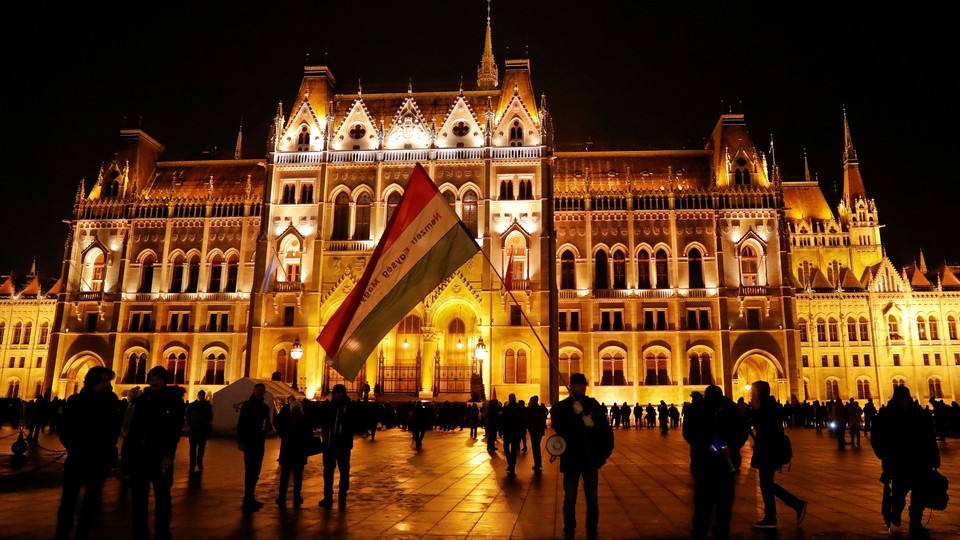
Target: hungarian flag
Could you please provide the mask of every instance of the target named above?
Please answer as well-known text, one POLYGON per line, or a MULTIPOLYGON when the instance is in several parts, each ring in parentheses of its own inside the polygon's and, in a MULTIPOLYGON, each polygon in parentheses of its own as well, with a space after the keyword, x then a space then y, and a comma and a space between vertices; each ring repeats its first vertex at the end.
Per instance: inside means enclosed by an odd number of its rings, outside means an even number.
POLYGON ((354 379, 384 336, 436 287, 472 257, 480 249, 469 230, 442 196, 419 162, 414 169, 406 189, 368 263, 362 277, 324 327, 317 340, 327 354, 326 363, 348 380, 354 379))
POLYGON ((509 259, 504 274, 504 286, 506 291, 509 291, 513 290, 514 275, 514 252, 511 246, 510 251, 509 259))

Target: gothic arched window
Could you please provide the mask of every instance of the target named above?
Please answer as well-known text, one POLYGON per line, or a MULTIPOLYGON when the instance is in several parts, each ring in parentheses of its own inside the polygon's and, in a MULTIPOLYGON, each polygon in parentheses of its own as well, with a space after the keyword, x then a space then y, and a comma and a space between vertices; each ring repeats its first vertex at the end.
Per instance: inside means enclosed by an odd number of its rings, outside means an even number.
POLYGON ((704 288, 703 263, 701 254, 699 250, 695 248, 689 251, 688 256, 688 260, 689 288, 694 289, 704 288))
POLYGON ((344 192, 340 192, 337 196, 334 203, 333 224, 331 240, 345 240, 349 239, 350 214, 350 197, 344 192))
POLYGON ((609 289, 608 263, 608 258, 606 252, 599 250, 595 255, 595 264, 594 289, 609 289))
POLYGON ((475 239, 478 235, 478 196, 476 192, 471 189, 464 194, 462 201, 462 220, 475 239))
POLYGON ((358 196, 356 204, 356 217, 353 238, 355 240, 367 240, 371 239, 370 232, 371 210, 371 198, 368 192, 364 192, 358 196))
POLYGON ((651 289, 650 268, 650 254, 645 250, 641 250, 638 256, 638 288, 643 289, 651 289))
POLYGON ((576 289, 575 261, 573 252, 569 250, 565 250, 561 256, 561 278, 560 289, 568 289, 576 289))
POLYGON ((658 289, 665 289, 670 287, 668 271, 668 260, 666 251, 662 249, 659 249, 656 254, 655 266, 656 280, 656 285, 658 289))

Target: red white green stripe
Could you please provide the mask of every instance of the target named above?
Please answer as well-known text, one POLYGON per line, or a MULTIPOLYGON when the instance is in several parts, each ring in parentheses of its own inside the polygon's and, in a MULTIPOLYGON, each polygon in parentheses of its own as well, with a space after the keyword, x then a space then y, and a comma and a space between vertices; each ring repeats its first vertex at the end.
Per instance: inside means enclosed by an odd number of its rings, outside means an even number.
POLYGON ((470 232, 442 196, 422 166, 416 164, 406 190, 371 257, 361 278, 338 309, 329 319, 317 339, 327 354, 327 363, 349 381, 354 378, 385 335, 411 311, 428 294, 472 257, 480 249, 470 232))

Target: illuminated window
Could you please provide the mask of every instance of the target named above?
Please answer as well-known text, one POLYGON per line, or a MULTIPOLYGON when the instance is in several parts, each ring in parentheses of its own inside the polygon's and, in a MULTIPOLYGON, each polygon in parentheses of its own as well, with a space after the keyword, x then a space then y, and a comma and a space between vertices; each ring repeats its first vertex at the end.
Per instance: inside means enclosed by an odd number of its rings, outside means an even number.
POLYGON ((513 349, 509 349, 505 352, 504 363, 504 383, 509 384, 527 384, 527 353, 522 349, 515 352, 513 349))
POLYGON ((828 322, 828 326, 829 340, 832 342, 839 342, 839 324, 837 320, 831 317, 828 322))
POLYGON ((509 130, 509 146, 523 146, 524 142, 524 130, 519 121, 520 120, 514 120, 509 130))
POLYGON ((177 353, 171 352, 167 358, 167 371, 168 383, 182 385, 186 383, 187 357, 184 352, 177 353))
POLYGON ((826 389, 826 396, 828 401, 832 401, 836 399, 841 398, 839 386, 839 381, 836 379, 828 379, 825 381, 826 389))
POLYGON ((313 196, 314 191, 314 187, 312 183, 307 182, 302 184, 300 194, 299 204, 313 204, 314 201, 313 196))
POLYGON ((146 353, 137 354, 132 352, 128 358, 127 368, 124 374, 123 384, 145 384, 147 373, 147 357, 146 353))
POLYGON ((32 328, 32 323, 28 321, 24 327, 23 337, 22 342, 24 344, 30 344, 31 340, 32 328))
POLYGON ((858 328, 856 320, 850 316, 847 321, 847 325, 848 341, 858 341, 857 332, 858 334, 858 328))
POLYGON ((865 317, 861 317, 858 322, 859 334, 860 341, 870 341, 869 325, 868 321, 865 317))
POLYGON ((817 327, 817 338, 819 342, 827 342, 827 336, 826 323, 823 318, 818 318, 816 323, 817 327))
POLYGON ((565 250, 561 256, 561 281, 560 288, 565 290, 576 289, 575 260, 573 252, 569 250, 565 250))
POLYGON ((387 201, 387 215, 386 213, 387 224, 390 221, 400 201, 401 196, 399 192, 395 191, 388 196, 387 201))
POLYGON ((184 270, 184 257, 178 253, 172 261, 171 284, 170 282, 169 292, 174 293, 178 293, 183 290, 184 270))
POLYGON ((627 384, 624 371, 624 357, 622 353, 618 351, 613 351, 609 352, 604 352, 601 357, 601 378, 600 385, 607 386, 622 386, 627 384))
POLYGON ((462 220, 475 239, 478 235, 478 196, 476 192, 471 189, 466 191, 463 197, 462 204, 462 220))
POLYGON ((225 373, 226 355, 223 353, 216 354, 212 352, 207 355, 206 362, 206 369, 202 383, 208 385, 221 385, 225 384, 225 373))
POLYGON ((857 387, 858 399, 863 400, 867 399, 872 397, 869 380, 863 379, 857 380, 857 387))
POLYGON ((941 382, 939 378, 934 377, 929 379, 928 380, 928 387, 929 397, 935 399, 943 399, 943 392, 941 386, 941 382))
POLYGON ((296 204, 296 182, 288 182, 283 184, 282 191, 281 204, 296 204))
POLYGON ((190 293, 194 293, 198 292, 198 287, 200 268, 200 257, 195 254, 190 257, 188 268, 188 280, 186 288, 184 292, 190 293))
POLYGON ((223 258, 220 254, 216 254, 210 264, 210 274, 208 292, 220 292, 222 287, 223 262, 223 258))
POLYGON ((651 262, 649 253, 645 250, 640 250, 638 257, 638 288, 643 289, 651 289, 650 268, 650 262, 651 262))
POLYGON ((668 366, 668 359, 665 353, 661 352, 656 354, 652 352, 648 352, 645 357, 646 369, 645 385, 649 386, 656 385, 670 385, 670 380, 668 366))
POLYGON ((152 254, 148 254, 141 259, 140 283, 139 281, 138 293, 148 293, 152 292, 154 271, 155 258, 152 254))
POLYGON ((706 385, 713 384, 710 355, 706 353, 697 353, 695 352, 690 354, 689 379, 687 384, 694 385, 706 385))
POLYGON ((613 255, 613 289, 626 289, 626 263, 623 252, 620 250, 616 250, 613 255))
POLYGON ((340 192, 337 196, 334 203, 333 224, 331 240, 345 240, 349 239, 350 214, 350 197, 344 192, 340 192))
POLYGON ((235 254, 231 254, 227 263, 227 278, 226 285, 224 289, 225 292, 237 292, 237 288, 239 265, 239 257, 235 254))
POLYGON ((0 344, 2 344, 4 339, 6 322, 0 321, 0 344))
POLYGON ((809 337, 808 334, 808 325, 806 320, 802 318, 798 320, 798 325, 799 337, 801 342, 808 342, 809 337))
POLYGON ((355 211, 356 215, 353 240, 368 240, 371 238, 370 233, 371 211, 371 198, 368 192, 363 192, 357 199, 355 211))
POLYGON ((888 331, 889 339, 894 340, 898 340, 902 339, 899 332, 899 320, 893 315, 888 316, 888 331))
POLYGON ((655 269, 656 287, 659 289, 665 289, 670 287, 668 271, 668 262, 666 250, 661 249, 656 252, 655 269))
POLYGON ((22 331, 22 323, 18 322, 14 326, 12 340, 12 345, 18 345, 21 343, 22 331))
POLYGON ((608 263, 608 255, 602 250, 598 250, 595 255, 594 289, 609 289, 608 263))
POLYGON ((300 152, 309 151, 310 140, 310 136, 309 129, 306 125, 302 125, 299 132, 297 136, 297 151, 300 152))
POLYGON ((759 270, 759 256, 752 246, 747 245, 743 247, 740 254, 741 284, 745 286, 755 286, 759 285, 758 268, 759 270))
POLYGON ((560 385, 565 386, 569 383, 571 374, 582 373, 581 368, 581 358, 578 352, 563 352, 560 356, 560 385))
POLYGON ((931 316, 928 321, 929 329, 929 335, 931 340, 940 340, 938 321, 935 316, 931 316))
POLYGON ((697 249, 691 249, 688 255, 688 272, 689 288, 694 289, 704 288, 703 265, 702 257, 700 251, 697 249))
POLYGON ((917 318, 917 326, 918 336, 920 340, 927 340, 928 336, 927 335, 927 328, 925 320, 922 316, 917 318))
POLYGON ((953 341, 958 340, 958 334, 957 321, 955 317, 951 315, 948 318, 948 331, 949 339, 953 341))

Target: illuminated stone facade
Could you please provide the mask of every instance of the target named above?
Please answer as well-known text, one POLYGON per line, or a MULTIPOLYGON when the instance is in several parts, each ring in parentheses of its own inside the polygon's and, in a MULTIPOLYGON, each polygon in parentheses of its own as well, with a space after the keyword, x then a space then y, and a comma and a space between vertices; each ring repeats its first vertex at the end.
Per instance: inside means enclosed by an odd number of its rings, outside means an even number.
POLYGON ((21 283, 12 275, 0 277, 0 361, 0 392, 0 397, 30 399, 43 390, 44 376, 60 283, 43 283, 33 267, 21 283))
POLYGON ((81 184, 68 239, 54 342, 44 379, 55 394, 73 393, 84 368, 103 363, 118 371, 118 392, 140 383, 151 365, 166 365, 193 396, 201 387, 213 391, 243 376, 281 379, 312 397, 343 381, 353 392, 366 383, 381 390, 383 399, 467 399, 480 381, 487 397, 550 395, 550 365, 539 341, 549 345, 551 264, 557 280, 558 371, 562 382, 572 371, 586 372, 594 395, 606 402, 680 402, 712 381, 737 398, 754 379, 767 379, 780 399, 843 397, 883 393, 896 377, 924 392, 935 377, 944 396, 953 397, 958 378, 960 284, 947 266, 930 274, 924 264, 899 272, 884 258, 875 203, 867 198, 847 127, 844 198, 835 217, 815 181, 782 182, 775 165, 753 144, 742 115, 722 114, 703 150, 558 152, 554 148, 550 114, 533 89, 529 60, 508 60, 499 73, 491 53, 489 24, 476 89, 384 93, 340 92, 327 66, 308 66, 291 109, 279 108, 270 130, 269 151, 262 159, 240 159, 216 161, 161 161, 162 146, 140 130, 123 131, 121 150, 89 190, 81 184), (435 290, 384 339, 355 381, 344 381, 327 367, 315 337, 362 273, 416 162, 422 163, 484 250, 435 290), (514 291, 505 291, 496 274, 511 274, 514 291), (897 317, 899 340, 888 331, 888 317, 897 317), (860 338, 851 339, 846 321, 853 319, 860 338), (297 341, 303 348, 301 360, 291 354, 297 341), (821 318, 826 338, 816 337, 821 318))

